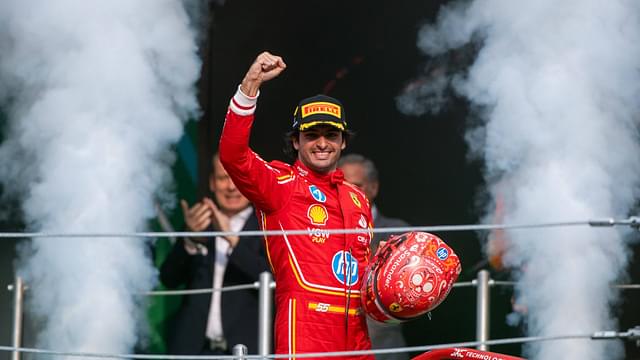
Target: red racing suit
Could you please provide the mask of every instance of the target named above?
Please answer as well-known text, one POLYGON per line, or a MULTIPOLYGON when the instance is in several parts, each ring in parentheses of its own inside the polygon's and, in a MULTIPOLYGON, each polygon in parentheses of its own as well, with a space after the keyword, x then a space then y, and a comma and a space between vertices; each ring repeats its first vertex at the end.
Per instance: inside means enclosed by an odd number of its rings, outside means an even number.
MULTIPOLYGON (((251 98, 238 91, 231 101, 221 138, 219 150, 221 162, 238 188, 255 205, 263 230, 308 230, 309 234, 265 236, 265 245, 276 283, 275 345, 277 354, 287 354, 371 349, 364 312, 362 310, 359 290, 368 261, 372 222, 370 206, 364 194, 355 186, 344 181, 341 169, 325 174, 315 173, 298 161, 293 165, 277 161, 267 163, 249 148, 249 139, 257 97, 251 98), (350 234, 327 233, 327 229, 343 229, 365 229, 362 233, 350 234)), ((373 359, 373 356, 352 356, 348 359, 373 359)))

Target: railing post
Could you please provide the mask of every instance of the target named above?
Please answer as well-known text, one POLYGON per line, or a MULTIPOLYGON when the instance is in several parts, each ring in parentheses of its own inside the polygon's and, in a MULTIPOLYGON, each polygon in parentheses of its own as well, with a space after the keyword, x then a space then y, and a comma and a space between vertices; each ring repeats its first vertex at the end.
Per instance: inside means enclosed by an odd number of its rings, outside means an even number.
MULTIPOLYGON (((23 301, 24 287, 23 278, 16 276, 13 286, 8 287, 13 291, 13 303, 14 307, 13 320, 13 326, 12 347, 18 348, 22 347, 23 311, 23 301)), ((12 351, 12 360, 20 360, 22 354, 18 351, 12 351)))
POLYGON ((235 344, 232 350, 232 353, 237 360, 244 360, 248 352, 248 350, 246 346, 242 344, 235 344))
MULTIPOLYGON (((480 270, 477 275, 476 284, 477 295, 476 302, 476 340, 480 342, 484 342, 488 340, 489 334, 489 310, 490 294, 489 290, 490 276, 489 271, 485 270, 480 270)), ((478 345, 478 350, 484 351, 488 351, 488 346, 484 344, 478 345)))
POLYGON ((260 274, 259 285, 259 313, 258 336, 258 355, 262 355, 265 356, 271 354, 272 332, 273 327, 272 322, 272 298, 273 298, 271 286, 272 280, 272 273, 265 271, 260 274))

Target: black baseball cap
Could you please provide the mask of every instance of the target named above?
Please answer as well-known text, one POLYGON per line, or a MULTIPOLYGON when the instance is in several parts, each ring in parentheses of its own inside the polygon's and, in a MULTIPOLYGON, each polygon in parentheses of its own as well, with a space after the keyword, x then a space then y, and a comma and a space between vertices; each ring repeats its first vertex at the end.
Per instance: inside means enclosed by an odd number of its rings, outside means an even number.
POLYGON ((344 109, 341 103, 337 99, 324 95, 318 95, 301 100, 295 110, 293 120, 292 128, 295 130, 304 131, 314 126, 323 124, 332 126, 342 131, 347 131, 347 123, 345 117, 344 109))

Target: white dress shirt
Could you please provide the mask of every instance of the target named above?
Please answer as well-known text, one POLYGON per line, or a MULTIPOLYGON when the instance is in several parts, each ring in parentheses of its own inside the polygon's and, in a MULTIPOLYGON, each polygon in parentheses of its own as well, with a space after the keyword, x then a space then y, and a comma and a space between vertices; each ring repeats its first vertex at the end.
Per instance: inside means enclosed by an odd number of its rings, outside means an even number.
MULTIPOLYGON (((213 283, 213 289, 223 287, 223 280, 229 256, 231 255, 233 249, 227 240, 222 237, 215 237, 215 257, 213 283)), ((212 299, 210 307, 206 334, 208 338, 214 340, 223 338, 221 302, 221 291, 214 291, 212 294, 212 299)), ((230 231, 236 232, 241 231, 253 210, 251 206, 230 217, 230 231)))

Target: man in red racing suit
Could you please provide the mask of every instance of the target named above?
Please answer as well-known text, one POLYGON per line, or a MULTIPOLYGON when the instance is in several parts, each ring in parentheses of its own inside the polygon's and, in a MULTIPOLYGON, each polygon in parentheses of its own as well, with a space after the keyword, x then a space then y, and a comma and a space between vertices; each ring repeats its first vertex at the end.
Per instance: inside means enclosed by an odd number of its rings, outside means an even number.
MULTIPOLYGON (((276 282, 276 296, 275 345, 277 354, 291 354, 355 350, 367 350, 371 347, 364 315, 361 309, 359 290, 368 261, 372 222, 370 207, 365 195, 355 186, 344 182, 341 170, 336 170, 337 161, 347 142, 342 136, 346 126, 342 106, 335 99, 323 96, 303 100, 297 110, 293 128, 296 135, 291 141, 298 152, 297 160, 291 165, 279 161, 265 162, 249 148, 249 140, 260 84, 278 75, 286 67, 281 58, 265 52, 259 55, 231 100, 220 142, 220 159, 239 190, 254 203, 264 230, 307 230, 308 234, 265 236, 266 249, 276 282), (329 233, 328 229, 363 229, 355 234, 329 233)), ((348 359, 373 359, 373 356, 349 356, 348 359)))

